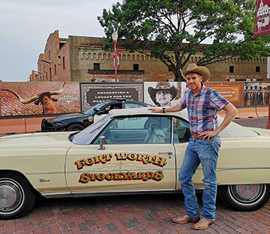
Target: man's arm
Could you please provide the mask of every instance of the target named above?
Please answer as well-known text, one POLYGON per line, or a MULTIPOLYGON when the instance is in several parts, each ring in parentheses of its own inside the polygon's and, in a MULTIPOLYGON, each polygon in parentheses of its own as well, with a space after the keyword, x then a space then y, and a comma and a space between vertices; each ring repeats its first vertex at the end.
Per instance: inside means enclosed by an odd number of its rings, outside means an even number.
POLYGON ((174 112, 181 111, 183 108, 180 107, 180 104, 176 104, 176 105, 169 107, 165 107, 161 108, 163 107, 155 107, 147 108, 153 112, 157 113, 161 113, 163 112, 163 108, 164 108, 165 108, 165 112, 174 112))
POLYGON ((234 105, 232 103, 228 103, 224 108, 225 115, 224 119, 217 129, 213 131, 207 131, 203 132, 199 135, 204 136, 205 136, 206 139, 207 137, 209 141, 210 139, 210 138, 218 135, 225 127, 229 125, 230 122, 234 119, 238 112, 234 105))

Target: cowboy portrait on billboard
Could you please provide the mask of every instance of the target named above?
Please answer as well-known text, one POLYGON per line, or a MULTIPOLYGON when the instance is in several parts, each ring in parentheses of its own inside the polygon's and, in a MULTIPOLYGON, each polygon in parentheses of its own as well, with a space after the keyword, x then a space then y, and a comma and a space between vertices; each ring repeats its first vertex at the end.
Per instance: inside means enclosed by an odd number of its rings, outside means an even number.
POLYGON ((181 97, 181 83, 179 82, 145 82, 144 87, 145 102, 151 104, 158 106, 170 106, 175 102, 181 97))

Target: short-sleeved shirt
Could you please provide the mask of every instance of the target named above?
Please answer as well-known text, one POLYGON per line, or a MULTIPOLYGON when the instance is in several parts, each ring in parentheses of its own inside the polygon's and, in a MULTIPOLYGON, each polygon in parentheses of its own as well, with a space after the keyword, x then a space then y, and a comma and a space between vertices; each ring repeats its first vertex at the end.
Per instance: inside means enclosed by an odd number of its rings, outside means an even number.
POLYGON ((191 135, 200 135, 201 132, 206 131, 210 131, 214 130, 218 127, 217 124, 217 115, 218 111, 222 110, 229 102, 213 89, 203 86, 199 93, 195 96, 191 90, 187 89, 183 97, 180 102, 180 106, 182 109, 187 108, 190 125, 191 135))

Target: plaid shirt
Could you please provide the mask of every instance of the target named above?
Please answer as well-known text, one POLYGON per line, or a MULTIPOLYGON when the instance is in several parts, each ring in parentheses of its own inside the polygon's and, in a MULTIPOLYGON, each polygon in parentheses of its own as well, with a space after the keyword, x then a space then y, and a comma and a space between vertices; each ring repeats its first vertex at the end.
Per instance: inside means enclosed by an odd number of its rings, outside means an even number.
POLYGON ((211 131, 217 129, 217 112, 223 109, 229 102, 220 95, 219 93, 212 89, 203 86, 198 95, 194 96, 193 92, 189 89, 187 89, 183 97, 180 102, 180 108, 187 108, 190 125, 191 135, 200 135, 201 132, 206 131, 211 131))

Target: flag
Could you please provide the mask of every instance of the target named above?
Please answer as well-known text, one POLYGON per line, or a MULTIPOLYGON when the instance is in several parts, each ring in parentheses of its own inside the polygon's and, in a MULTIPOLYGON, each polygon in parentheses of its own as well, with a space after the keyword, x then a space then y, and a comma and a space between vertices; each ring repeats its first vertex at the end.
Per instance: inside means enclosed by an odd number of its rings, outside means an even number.
POLYGON ((113 65, 114 69, 119 70, 120 66, 120 61, 118 48, 115 47, 114 49, 113 58, 113 65))
POLYGON ((256 10, 255 17, 255 23, 254 36, 258 36, 264 34, 270 34, 270 0, 257 0, 256 10))

